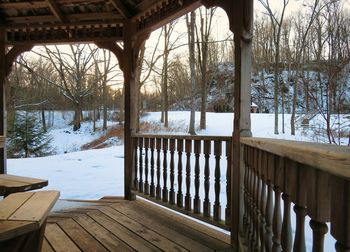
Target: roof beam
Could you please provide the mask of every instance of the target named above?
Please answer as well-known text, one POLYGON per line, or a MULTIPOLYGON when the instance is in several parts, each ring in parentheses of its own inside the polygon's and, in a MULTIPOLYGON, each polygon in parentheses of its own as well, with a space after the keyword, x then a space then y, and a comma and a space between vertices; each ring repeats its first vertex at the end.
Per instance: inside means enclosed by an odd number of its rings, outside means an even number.
POLYGON ((128 18, 130 17, 130 13, 129 12, 125 7, 123 3, 119 0, 110 0, 111 4, 117 9, 124 18, 128 18))
MULTIPOLYGON (((0 2, 0 8, 3 9, 29 9, 44 8, 48 6, 48 2, 46 1, 27 1, 25 2, 0 2)), ((78 4, 86 2, 86 0, 56 0, 51 2, 54 2, 59 5, 61 4, 65 5, 66 4, 78 4)), ((93 4, 94 3, 100 3, 104 1, 99 0, 89 0, 89 3, 93 4)))
MULTIPOLYGON (((119 23, 121 22, 121 19, 119 13, 115 12, 103 12, 99 13, 90 13, 70 14, 65 16, 66 19, 71 23, 77 23, 81 21, 88 21, 92 22, 97 18, 93 18, 97 16, 98 18, 97 22, 104 20, 104 23, 108 24, 119 23)), ((21 24, 36 23, 40 23, 53 22, 58 21, 56 17, 52 15, 43 15, 41 16, 34 16, 12 17, 6 17, 5 21, 16 24, 21 24)), ((8 22, 7 26, 12 26, 8 22)))
POLYGON ((55 16, 59 21, 63 23, 64 22, 66 21, 64 16, 61 12, 59 8, 56 3, 52 0, 46 0, 46 1, 48 4, 50 9, 55 16))

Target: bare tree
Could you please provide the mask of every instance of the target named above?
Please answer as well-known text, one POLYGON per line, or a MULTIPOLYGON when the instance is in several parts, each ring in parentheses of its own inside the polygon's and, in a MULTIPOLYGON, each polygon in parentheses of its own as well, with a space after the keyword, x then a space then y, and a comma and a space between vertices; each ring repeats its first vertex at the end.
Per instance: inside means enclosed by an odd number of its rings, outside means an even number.
POLYGON ((186 17, 186 21, 188 33, 188 37, 189 57, 189 61, 191 73, 191 108, 190 119, 189 130, 189 134, 193 135, 197 134, 195 132, 195 105, 196 83, 196 79, 195 58, 195 27, 194 29, 195 23, 195 15, 196 15, 194 11, 192 11, 189 18, 189 16, 187 13, 186 17))
POLYGON ((207 70, 208 72, 208 67, 209 41, 209 37, 211 32, 212 26, 212 22, 216 9, 217 8, 206 9, 199 8, 200 20, 200 24, 199 33, 197 25, 195 25, 196 35, 197 39, 196 40, 198 55, 198 63, 200 71, 201 77, 200 76, 201 84, 201 102, 200 129, 206 129, 206 115, 207 97, 208 75, 207 70))
POLYGON ((279 133, 278 126, 278 118, 279 108, 278 104, 279 90, 279 73, 280 51, 280 45, 282 26, 284 18, 286 8, 289 2, 289 0, 283 0, 283 5, 281 13, 279 16, 276 12, 273 12, 270 5, 269 0, 259 0, 259 1, 266 10, 267 11, 267 15, 269 16, 273 31, 273 38, 275 51, 274 74, 274 106, 275 114, 274 133, 277 134, 279 133))
POLYGON ((304 19, 305 21, 306 26, 303 28, 299 28, 298 30, 298 34, 297 36, 299 41, 295 47, 295 75, 296 76, 293 85, 293 101, 291 121, 291 134, 295 136, 295 121, 297 105, 298 82, 298 78, 302 63, 302 54, 306 45, 308 35, 311 27, 316 18, 319 14, 322 9, 328 4, 328 2, 322 6, 320 6, 320 0, 314 0, 312 4, 307 6, 311 10, 311 14, 309 14, 309 19, 304 19))
POLYGON ((50 81, 59 88, 61 93, 74 107, 75 113, 74 112, 73 130, 77 130, 81 127, 82 113, 82 108, 85 96, 86 97, 92 94, 93 87, 87 85, 87 81, 91 73, 91 71, 94 66, 94 62, 93 57, 97 50, 97 47, 92 50, 87 50, 88 46, 86 45, 69 45, 67 50, 63 50, 57 46, 50 47, 46 46, 44 47, 45 53, 37 53, 42 57, 48 60, 54 68, 58 77, 57 82, 50 81))
MULTIPOLYGON (((100 104, 103 109, 103 124, 102 129, 105 130, 107 129, 108 112, 107 109, 107 101, 109 88, 112 86, 117 85, 117 81, 118 77, 122 73, 117 71, 118 64, 112 63, 117 61, 116 59, 112 59, 112 55, 111 51, 104 49, 100 49, 93 54, 94 63, 95 63, 94 71, 94 75, 91 80, 92 80, 91 86, 95 86, 93 87, 95 93, 99 91, 101 95, 100 96, 101 100, 100 104), (101 57, 99 52, 103 52, 101 57)), ((89 50, 93 53, 94 49, 89 45, 89 50)), ((95 107, 94 109, 94 123, 96 118, 95 113, 95 107)), ((92 95, 97 97, 96 93, 92 95)), ((91 98, 94 99, 94 97, 91 98)))

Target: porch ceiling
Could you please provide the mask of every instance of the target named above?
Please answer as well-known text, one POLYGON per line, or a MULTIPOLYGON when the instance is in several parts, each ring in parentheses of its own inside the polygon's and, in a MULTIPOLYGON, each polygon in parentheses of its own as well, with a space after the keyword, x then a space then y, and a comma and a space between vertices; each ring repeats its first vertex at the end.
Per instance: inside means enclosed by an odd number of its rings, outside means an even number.
POLYGON ((26 44, 42 44, 76 42, 91 42, 111 40, 116 41, 122 40, 124 24, 131 21, 135 24, 137 33, 155 29, 174 18, 178 17, 201 4, 199 0, 111 0, 107 1, 103 0, 40 0, 32 1, 10 0, 6 0, 0 2, 0 28, 4 28, 6 33, 5 40, 7 45, 26 44))

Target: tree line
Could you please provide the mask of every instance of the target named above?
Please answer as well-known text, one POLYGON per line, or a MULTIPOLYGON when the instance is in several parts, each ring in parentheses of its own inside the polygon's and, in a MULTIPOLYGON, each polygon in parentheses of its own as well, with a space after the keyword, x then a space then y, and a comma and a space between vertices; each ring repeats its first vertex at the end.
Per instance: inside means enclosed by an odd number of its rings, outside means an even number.
MULTIPOLYGON (((275 113, 275 134, 279 133, 278 113, 287 113, 292 114, 290 123, 291 127, 291 135, 295 134, 296 124, 296 114, 302 114, 311 115, 316 113, 322 115, 326 123, 327 138, 329 143, 336 143, 332 128, 332 114, 350 113, 350 71, 350 19, 349 10, 344 8, 344 1, 334 1, 320 0, 304 1, 302 9, 297 13, 286 16, 285 12, 289 7, 291 0, 283 0, 282 9, 275 11, 268 0, 258 0, 264 11, 256 16, 254 26, 255 39, 253 43, 254 67, 255 75, 260 76, 256 94, 257 103, 263 106, 260 97, 267 97, 274 100, 273 109, 275 113), (273 93, 267 91, 271 89, 271 83, 265 82, 267 74, 273 74, 273 93)), ((284 126, 285 122, 282 120, 282 133, 285 133, 284 126)))
MULTIPOLYGON (((308 118, 317 113, 322 115, 326 124, 326 133, 330 143, 336 143, 332 118, 334 114, 349 113, 350 109, 349 73, 350 69, 350 45, 349 32, 350 22, 349 11, 343 7, 344 0, 304 0, 302 8, 296 13, 288 14, 292 0, 283 0, 278 10, 273 8, 268 0, 257 0, 257 4, 261 5, 262 11, 256 13, 254 25, 252 90, 252 101, 258 105, 260 111, 275 112, 275 134, 279 134, 280 126, 285 134, 285 123, 290 123, 291 135, 295 134, 298 115, 304 115, 308 118), (291 122, 285 122, 284 113, 291 114, 291 122), (278 121, 278 114, 282 114, 282 122, 278 121)), ((200 129, 205 129, 206 123, 205 113, 208 109, 208 96, 211 86, 216 85, 219 90, 233 82, 233 72, 230 80, 226 77, 219 86, 218 76, 223 64, 234 64, 234 53, 233 34, 227 31, 227 37, 221 40, 216 37, 213 24, 219 11, 215 8, 209 9, 202 7, 185 16, 162 27, 152 45, 145 42, 140 52, 136 77, 139 93, 138 103, 140 115, 145 109, 162 111, 162 122, 168 127, 168 112, 172 104, 185 99, 189 101, 185 108, 192 111, 189 132, 195 135, 194 120, 195 107, 201 111, 200 129), (185 27, 182 31, 179 26, 185 27)), ((107 121, 106 112, 108 108, 118 107, 120 111, 120 120, 122 120, 123 94, 122 76, 114 56, 109 52, 90 45, 70 45, 63 50, 57 46, 44 47, 40 50, 35 50, 35 56, 31 58, 24 56, 17 60, 14 70, 9 78, 8 93, 8 111, 24 108, 40 110, 51 109, 71 109, 75 111, 74 128, 79 130, 82 110, 92 110, 94 122, 102 113, 103 120, 107 121)), ((233 102, 226 100, 227 105, 233 102)), ((231 94, 228 99, 234 99, 231 94)))

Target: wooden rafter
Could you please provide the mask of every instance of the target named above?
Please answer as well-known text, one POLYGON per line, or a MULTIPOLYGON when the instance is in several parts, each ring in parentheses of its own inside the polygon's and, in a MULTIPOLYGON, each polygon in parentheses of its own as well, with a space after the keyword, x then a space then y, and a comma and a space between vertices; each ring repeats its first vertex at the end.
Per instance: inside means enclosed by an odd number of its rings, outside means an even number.
POLYGON ((64 16, 60 10, 57 4, 52 0, 46 0, 46 1, 48 4, 50 9, 55 16, 60 22, 64 22, 66 21, 64 16))
POLYGON ((111 4, 117 9, 124 18, 129 18, 131 16, 129 12, 125 7, 123 3, 119 0, 110 0, 111 4))

